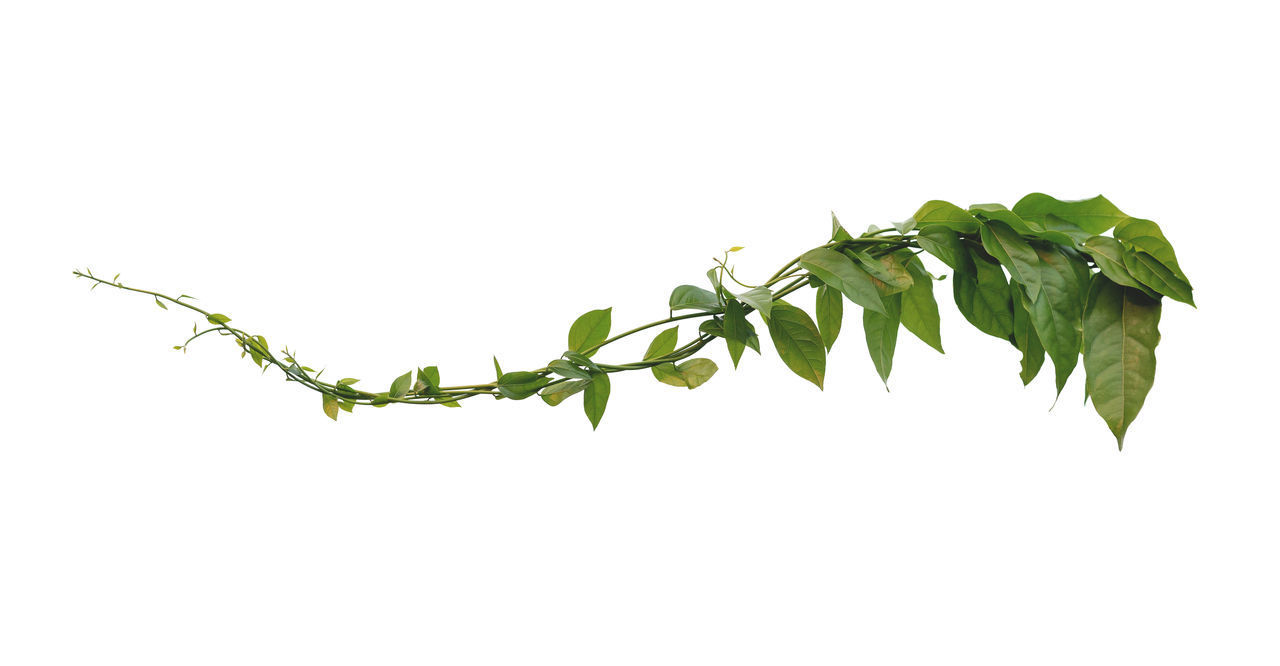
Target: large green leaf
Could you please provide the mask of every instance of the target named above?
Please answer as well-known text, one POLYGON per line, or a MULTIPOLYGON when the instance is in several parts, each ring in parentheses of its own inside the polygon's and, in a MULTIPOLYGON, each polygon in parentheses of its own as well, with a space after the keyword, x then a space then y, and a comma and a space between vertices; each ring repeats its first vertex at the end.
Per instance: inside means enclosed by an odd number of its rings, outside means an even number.
POLYGON ((1161 264, 1190 289, 1190 282, 1180 267, 1172 246, 1165 237, 1157 224, 1149 220, 1129 218, 1116 226, 1113 236, 1123 241, 1136 250, 1148 254, 1161 264))
MULTIPOLYGON (((878 290, 871 276, 851 259, 839 252, 826 248, 817 248, 802 255, 799 261, 800 266, 814 274, 825 283, 837 289, 853 302, 863 307, 884 314, 885 309, 878 290)), ((777 309, 777 301, 773 307, 777 309)))
POLYGON ((691 285, 682 285, 675 288, 672 292, 669 299, 669 308, 673 310, 690 309, 711 312, 715 312, 721 309, 720 300, 714 292, 691 285))
POLYGON ((1097 275, 1088 297, 1089 305, 1084 317, 1084 362, 1088 394, 1099 414, 1114 434, 1121 449, 1126 431, 1138 414, 1153 384, 1156 365, 1155 349, 1160 339, 1158 325, 1161 313, 1161 303, 1137 290, 1116 284, 1103 275, 1097 275))
POLYGON ((968 321, 981 331, 1003 340, 1008 340, 1012 332, 1013 323, 1012 304, 1007 280, 999 264, 986 258, 970 248, 965 248, 968 265, 966 269, 957 269, 954 274, 953 294, 956 305, 968 321))
POLYGON ((1029 299, 1028 309, 1032 324, 1041 343, 1055 367, 1055 383, 1059 394, 1078 362, 1081 348, 1081 325, 1085 294, 1082 290, 1077 273, 1071 262, 1082 260, 1064 253, 1053 247, 1036 246, 1036 251, 1040 258, 1040 271, 1043 287, 1037 299, 1029 299))
MULTIPOLYGON (((820 334, 813 320, 802 310, 783 301, 779 300, 774 302, 773 313, 767 322, 771 338, 778 353, 785 364, 796 374, 822 388, 825 371, 825 348, 820 334)), ((841 255, 846 261, 852 262, 841 255)))
POLYGON ((1189 283, 1179 277, 1166 265, 1155 257, 1145 252, 1137 251, 1132 248, 1125 248, 1123 259, 1125 269, 1135 278, 1154 291, 1179 301, 1194 305, 1192 289, 1189 283))
POLYGON ((1101 234, 1129 218, 1109 201, 1100 195, 1089 199, 1063 201, 1042 193, 1032 193, 1024 197, 1014 205, 1013 211, 1025 220, 1044 229, 1052 229, 1057 228, 1065 232, 1059 223, 1064 222, 1091 235, 1101 234), (1059 222, 1055 222, 1051 217, 1059 218, 1059 222))
POLYGON ((923 231, 926 227, 935 226, 945 227, 960 233, 977 233, 980 225, 979 221, 963 209, 946 201, 934 200, 926 203, 910 218, 915 221, 916 227, 923 231))
POLYGON ((1022 355, 1020 363, 1020 377, 1024 386, 1030 383, 1039 372, 1043 365, 1045 357, 1045 351, 1033 326, 1029 311, 1031 305, 1021 287, 1015 283, 1010 283, 1014 313, 1014 321, 1012 342, 1022 355))
POLYGON ((595 353, 595 350, 585 351, 605 341, 608 337, 611 326, 611 308, 592 310, 582 315, 572 324, 568 336, 568 350, 583 353, 588 357, 595 353))
POLYGON ((1094 236, 1082 242, 1082 247, 1088 253, 1101 272, 1114 282, 1121 285, 1140 289, 1147 292, 1154 298, 1155 294, 1133 277, 1124 264, 1124 257, 1125 249, 1120 242, 1113 238, 1105 236, 1094 236))
MULTIPOLYGON (((938 351, 943 352, 940 336, 940 319, 938 307, 933 292, 933 279, 917 256, 912 256, 906 265, 914 279, 913 286, 901 294, 900 320, 905 328, 927 344, 938 351)), ((819 328, 822 329, 821 316, 819 316, 819 328)))
POLYGON ((599 373, 592 378, 584 390, 584 410, 594 430, 598 427, 606 408, 611 388, 608 373, 599 373))
POLYGON ((995 220, 987 220, 981 230, 981 240, 984 248, 1007 269, 1012 280, 1021 284, 1025 287, 1028 296, 1032 301, 1038 296, 1041 286, 1037 255, 1034 249, 1012 228, 1003 222, 995 220))
POLYGON ((900 322, 902 294, 897 293, 883 296, 887 313, 883 314, 863 309, 863 325, 867 347, 878 374, 888 389, 887 380, 891 372, 900 322))
POLYGON ((826 284, 821 284, 816 291, 816 323, 826 350, 829 352, 839 335, 841 329, 843 316, 843 296, 838 290, 826 284))

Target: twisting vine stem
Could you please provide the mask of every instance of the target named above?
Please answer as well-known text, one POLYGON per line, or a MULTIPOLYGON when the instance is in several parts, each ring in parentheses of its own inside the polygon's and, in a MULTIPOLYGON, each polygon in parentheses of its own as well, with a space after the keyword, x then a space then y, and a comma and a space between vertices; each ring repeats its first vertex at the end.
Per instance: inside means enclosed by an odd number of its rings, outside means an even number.
POLYGON ((929 201, 905 222, 853 236, 832 216, 831 240, 792 259, 756 287, 739 279, 728 259, 739 247, 726 251, 707 273, 711 289, 682 284, 669 295, 670 316, 610 336, 612 308, 593 310, 579 317, 570 328, 566 351, 541 369, 504 373, 494 358, 496 380, 479 384, 442 385, 437 367, 417 368, 395 379, 387 391, 373 392, 354 387, 359 379, 324 380, 286 347, 274 354, 265 338, 230 325, 230 317, 195 306, 186 294, 175 297, 97 277, 89 269, 72 273, 99 285, 151 296, 160 308, 175 305, 200 315, 209 326, 201 330, 198 322, 179 350, 211 332, 229 338, 264 372, 274 366, 289 380, 322 394, 324 412, 332 418, 359 405, 416 404, 456 407, 475 396, 520 400, 536 394, 553 407, 579 391, 593 429, 599 424, 610 395, 610 374, 647 369, 662 383, 692 389, 704 384, 718 369, 710 359, 693 357, 714 340, 724 339, 735 368, 746 347, 760 353, 758 334, 746 316, 758 312, 782 361, 796 374, 822 388, 827 356, 840 332, 845 300, 861 307, 868 351, 882 380, 887 383, 900 327, 941 352, 938 308, 932 292, 935 278, 918 256, 927 252, 952 270, 955 303, 966 319, 981 331, 1012 343, 1022 354, 1020 375, 1025 385, 1037 375, 1047 355, 1053 364, 1058 394, 1083 353, 1087 393, 1122 447, 1124 434, 1144 402, 1153 382, 1161 301, 1166 297, 1192 304, 1191 286, 1157 224, 1126 215, 1103 197, 1067 202, 1042 194, 1030 194, 1009 209, 992 203, 962 208, 943 201, 929 201), (670 323, 655 337, 641 360, 617 364, 593 361, 591 357, 614 342, 670 323), (816 289, 815 317, 783 299, 807 286, 816 289), (679 324, 702 319, 692 340, 679 345, 679 324), (725 286, 726 280, 746 290, 738 294, 725 286))

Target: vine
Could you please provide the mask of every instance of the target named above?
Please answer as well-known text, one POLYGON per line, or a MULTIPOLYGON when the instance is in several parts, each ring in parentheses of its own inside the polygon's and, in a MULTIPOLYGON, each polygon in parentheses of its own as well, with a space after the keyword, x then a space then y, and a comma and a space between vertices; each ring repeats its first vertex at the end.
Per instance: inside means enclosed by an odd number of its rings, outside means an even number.
POLYGON ((275 366, 286 378, 321 394, 323 411, 332 419, 361 405, 411 404, 456 407, 478 395, 518 401, 536 395, 553 407, 579 392, 593 430, 599 425, 609 400, 612 374, 646 369, 663 384, 694 390, 718 372, 715 362, 695 355, 715 340, 723 340, 735 369, 746 348, 760 353, 759 336, 748 315, 758 312, 783 363, 801 378, 823 388, 827 356, 841 332, 845 299, 862 308, 864 339, 878 374, 887 386, 899 330, 904 328, 941 353, 940 320, 932 284, 947 277, 932 275, 919 256, 929 254, 951 269, 954 301, 964 317, 980 331, 1009 342, 1021 352, 1020 376, 1025 386, 1050 358, 1058 395, 1083 356, 1087 396, 1114 435, 1120 448, 1153 383, 1162 300, 1166 297, 1193 305, 1192 288, 1167 240, 1156 223, 1126 215, 1103 197, 1066 202, 1037 192, 1024 197, 1010 209, 994 203, 962 208, 943 201, 929 201, 907 221, 853 236, 832 216, 831 240, 796 257, 758 285, 742 282, 729 264, 730 255, 744 248, 731 247, 707 273, 709 288, 681 284, 670 293, 668 317, 611 336, 612 308, 583 313, 569 328, 566 351, 540 369, 504 372, 494 357, 495 380, 486 383, 445 386, 436 366, 416 368, 396 378, 385 392, 358 390, 355 377, 325 381, 286 347, 274 354, 265 337, 231 326, 229 317, 197 307, 186 294, 174 297, 94 276, 90 270, 72 272, 78 279, 150 296, 161 309, 175 305, 201 315, 209 327, 193 326, 191 337, 173 349, 185 351, 191 342, 211 333, 230 338, 263 372, 275 366), (614 365, 593 360, 595 353, 620 339, 671 324, 657 333, 641 360, 614 365), (815 290, 814 316, 783 298, 807 287, 815 290), (681 345, 678 325, 700 318, 696 336, 681 345))

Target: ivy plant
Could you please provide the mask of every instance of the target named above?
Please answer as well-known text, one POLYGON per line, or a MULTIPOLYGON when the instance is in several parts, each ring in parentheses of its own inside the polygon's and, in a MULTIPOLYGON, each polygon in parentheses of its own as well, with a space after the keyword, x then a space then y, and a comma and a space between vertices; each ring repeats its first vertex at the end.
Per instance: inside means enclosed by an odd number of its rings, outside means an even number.
POLYGON ((187 294, 173 297, 97 277, 87 269, 73 275, 104 285, 151 296, 161 309, 177 306, 201 315, 189 338, 173 349, 185 351, 191 342, 210 333, 230 338, 245 357, 264 370, 277 367, 285 379, 320 393, 324 413, 334 420, 358 406, 431 405, 455 408, 478 396, 517 401, 536 396, 553 407, 578 394, 593 430, 600 424, 611 396, 612 374, 647 370, 659 383, 695 390, 717 374, 717 364, 698 354, 713 343, 723 342, 735 369, 746 350, 762 353, 754 315, 758 314, 780 360, 799 377, 822 389, 828 356, 844 329, 845 300, 860 308, 865 343, 879 377, 887 384, 900 331, 904 329, 941 353, 943 349, 934 283, 948 276, 934 274, 920 257, 929 254, 950 270, 953 298, 961 314, 978 330, 1011 344, 1021 353, 1019 375, 1024 385, 1031 382, 1049 359, 1058 395, 1083 356, 1087 395, 1122 449, 1125 435, 1153 386, 1162 304, 1165 298, 1193 305, 1192 288, 1170 244, 1155 222, 1128 216, 1102 196, 1069 202, 1034 192, 1009 208, 995 203, 962 207, 943 201, 928 201, 907 221, 853 235, 833 215, 830 241, 800 254, 757 285, 741 281, 728 261, 741 247, 729 248, 706 274, 707 285, 677 285, 668 298, 669 317, 613 334, 613 308, 591 309, 569 326, 565 351, 538 369, 505 372, 494 357, 494 380, 473 384, 445 385, 436 366, 416 367, 393 380, 385 391, 365 390, 354 377, 327 381, 286 347, 274 353, 265 337, 232 326, 228 316, 198 308, 187 294), (656 333, 640 361, 610 364, 596 356, 609 344, 643 332, 656 333), (812 313, 796 304, 803 289, 814 293, 812 313), (682 342, 679 326, 697 323, 693 336, 682 342))

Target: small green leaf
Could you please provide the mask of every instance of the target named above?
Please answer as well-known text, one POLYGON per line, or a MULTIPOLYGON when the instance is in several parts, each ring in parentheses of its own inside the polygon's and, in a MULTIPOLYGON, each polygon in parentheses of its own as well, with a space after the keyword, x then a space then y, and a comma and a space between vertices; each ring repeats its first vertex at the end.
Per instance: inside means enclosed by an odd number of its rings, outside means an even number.
POLYGON ((829 352, 837 339, 841 330, 843 315, 843 295, 837 290, 828 285, 824 284, 817 288, 815 315, 816 321, 825 349, 829 352))
POLYGON ((339 402, 336 397, 326 393, 322 393, 323 403, 323 412, 333 420, 337 422, 339 408, 340 408, 339 402))
POLYGON ((388 393, 391 398, 402 398, 407 395, 411 386, 413 378, 413 372, 408 372, 395 379, 391 385, 388 393))
POLYGON ((690 309, 711 312, 715 312, 721 309, 720 300, 715 293, 692 285, 681 285, 674 289, 669 299, 669 308, 673 310, 690 309))
MULTIPOLYGON (((791 370, 804 379, 813 383, 822 389, 825 371, 825 347, 816 325, 804 311, 781 300, 776 300, 773 307, 773 315, 766 321, 775 347, 782 360, 791 370)), ((852 261, 838 254, 852 265, 852 261)))
POLYGON ((504 374, 501 367, 496 355, 493 358, 493 363, 495 371, 495 376, 499 378, 504 374))
POLYGON ((352 413, 356 403, 350 401, 344 400, 338 400, 338 407, 344 411, 352 413))
POLYGON ((852 240, 852 235, 850 234, 843 228, 834 212, 831 213, 832 225, 831 241, 843 241, 852 240))
MULTIPOLYGON (((883 313, 885 309, 883 302, 870 274, 848 257, 841 253, 827 248, 817 248, 802 255, 798 262, 801 267, 817 276, 825 283, 837 289, 853 302, 867 309, 883 313)), ((775 301, 774 308, 778 307, 775 301)))
POLYGON ((611 308, 590 311, 582 315, 572 324, 568 337, 568 350, 583 353, 588 357, 595 353, 595 350, 585 351, 605 341, 608 337, 611 326, 611 308))
POLYGON ((231 319, 225 315, 221 314, 211 314, 207 316, 207 320, 211 323, 217 325, 222 325, 228 323, 231 319))
POLYGON ((948 202, 935 200, 924 204, 911 218, 922 232, 926 227, 939 226, 947 228, 959 233, 977 234, 981 223, 969 213, 957 206, 948 202))
POLYGON ((168 309, 166 305, 157 297, 155 299, 155 304, 161 308, 166 310, 168 309))
POLYGON ((540 394, 541 399, 547 404, 551 406, 557 406, 570 396, 582 391, 588 386, 590 382, 582 379, 562 382, 547 387, 542 390, 540 394))
POLYGON ((601 373, 592 377, 584 391, 584 410, 594 430, 598 427, 605 411, 611 390, 609 376, 605 373, 601 373))
POLYGON ((661 331, 650 344, 642 359, 646 361, 664 356, 674 351, 677 345, 678 339, 678 325, 661 331))
POLYGON ((586 379, 590 377, 590 373, 586 370, 565 360, 558 359, 549 363, 547 367, 554 372, 564 377, 574 379, 586 379))
POLYGON ((604 371, 586 356, 580 353, 572 351, 565 351, 563 357, 570 362, 586 368, 595 373, 600 373, 604 371))
POLYGON ((337 381, 335 385, 342 386, 349 386, 359 382, 361 380, 353 378, 342 378, 337 381))
POLYGON ((772 293, 768 288, 762 287, 756 287, 737 295, 736 298, 743 303, 750 306, 761 313, 762 317, 767 319, 770 315, 772 303, 772 293))
MULTIPOLYGON (((918 257, 912 256, 906 265, 914 279, 913 285, 906 291, 902 293, 900 317, 903 326, 921 340, 938 351, 943 352, 940 334, 940 319, 938 306, 933 293, 933 279, 918 257)), ((818 324, 821 330, 821 319, 818 324)))
POLYGON ((1097 275, 1093 281, 1083 322, 1084 340, 1084 358, 1087 392, 1097 411, 1114 434, 1121 450, 1126 432, 1142 407, 1153 384, 1156 366, 1155 349, 1161 339, 1158 328, 1161 312, 1161 301, 1146 296, 1141 291, 1116 284, 1103 275, 1097 275))
POLYGON ((732 246, 728 251, 728 252, 733 253, 738 252, 744 249, 746 249, 742 246, 732 246))

